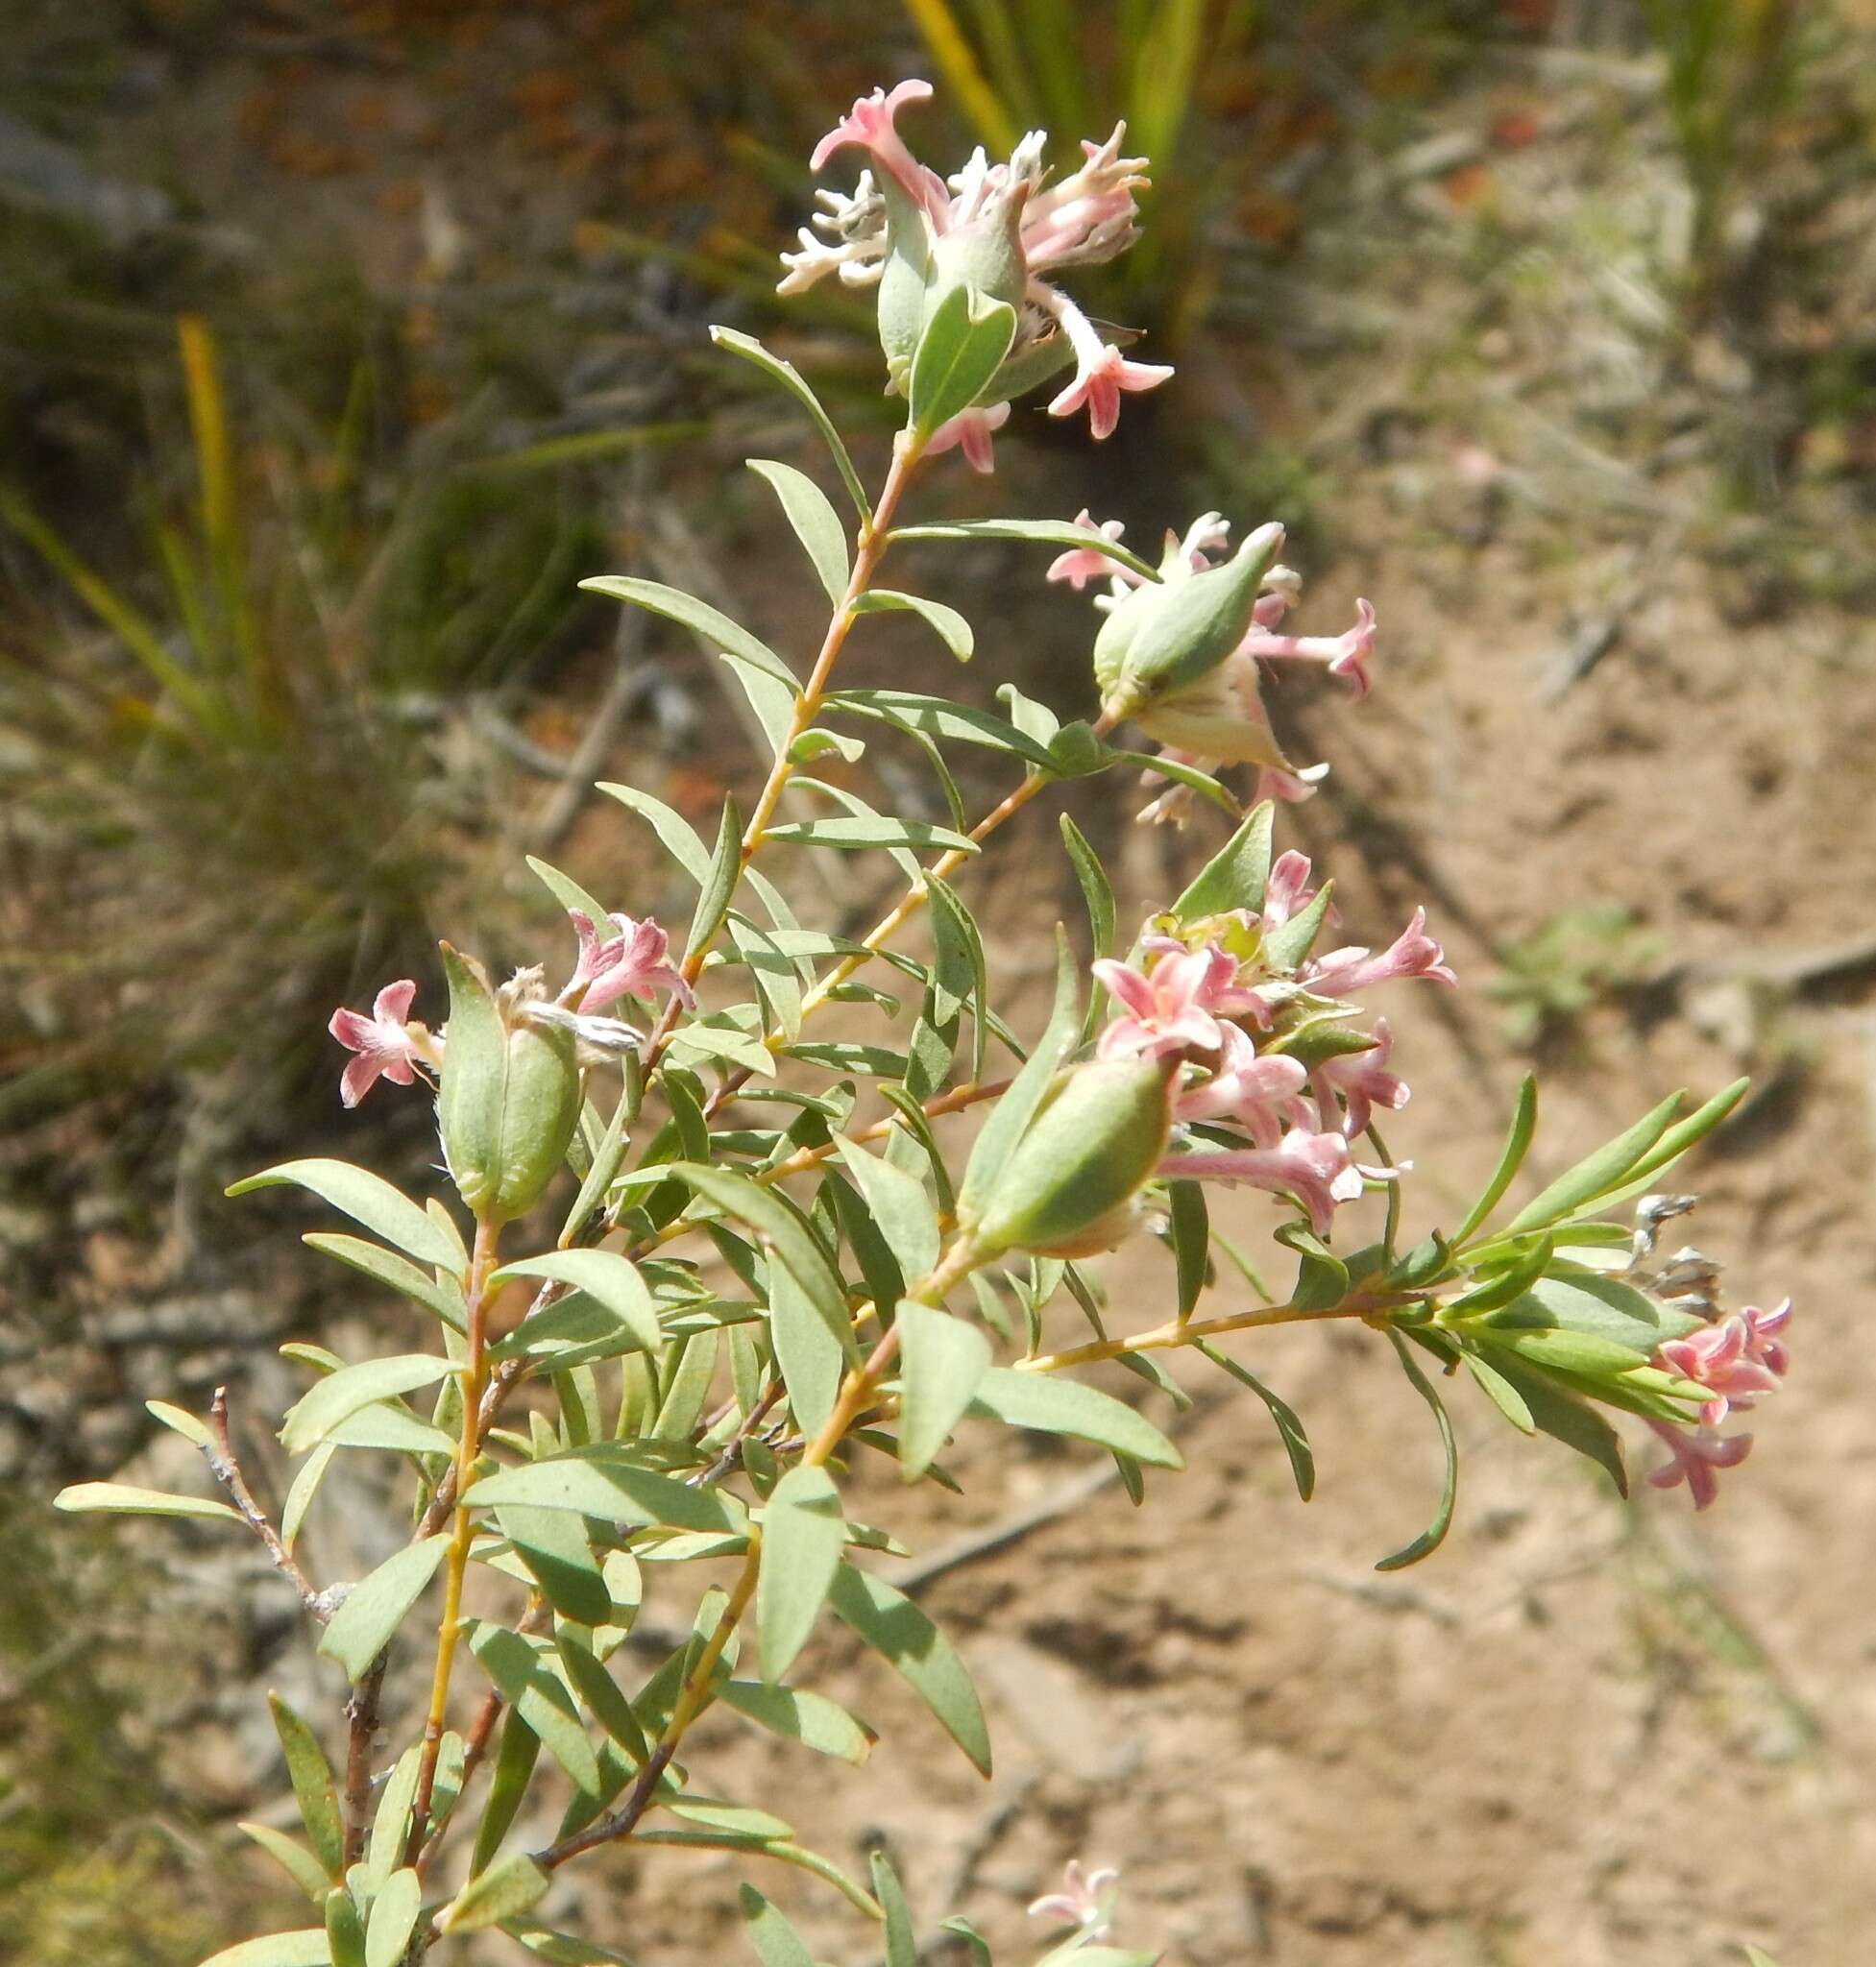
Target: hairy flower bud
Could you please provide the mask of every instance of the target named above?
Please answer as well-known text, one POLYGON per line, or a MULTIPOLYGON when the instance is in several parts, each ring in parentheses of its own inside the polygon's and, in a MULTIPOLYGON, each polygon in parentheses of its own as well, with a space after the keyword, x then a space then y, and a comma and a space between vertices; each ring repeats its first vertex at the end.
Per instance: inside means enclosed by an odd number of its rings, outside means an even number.
POLYGON ((1136 587, 1113 609, 1097 637, 1094 651, 1095 675, 1107 710, 1119 716, 1133 716, 1158 700, 1191 688, 1226 663, 1250 630, 1260 587, 1283 544, 1283 526, 1272 522, 1249 535, 1232 558, 1219 567, 1194 571, 1187 563, 1169 561, 1162 583, 1136 587))
POLYGON ((531 1208, 561 1163, 578 1118, 581 1097, 573 1031, 558 1025, 528 1021, 522 1015, 531 984, 524 978, 497 993, 479 963, 444 943, 442 953, 451 1000, 448 1043, 438 1100, 438 1120, 446 1162, 464 1202, 478 1219, 501 1223, 531 1208))
POLYGON ((981 1218, 966 1226, 974 1249, 986 1259, 1011 1249, 1065 1257, 1092 1254, 1118 1242, 1132 1220, 1132 1200, 1153 1173, 1169 1139, 1173 1063, 1154 1060, 1096 1060, 1061 1072, 1014 1150, 981 1218))

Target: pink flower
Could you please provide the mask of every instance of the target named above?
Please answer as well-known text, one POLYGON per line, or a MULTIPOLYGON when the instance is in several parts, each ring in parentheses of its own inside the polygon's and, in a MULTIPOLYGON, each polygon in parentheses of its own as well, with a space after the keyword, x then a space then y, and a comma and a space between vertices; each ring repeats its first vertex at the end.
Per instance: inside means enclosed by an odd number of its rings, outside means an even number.
POLYGON ((602 941, 592 919, 584 911, 569 911, 579 939, 579 957, 575 971, 559 995, 563 1004, 580 994, 578 1010, 591 1017, 626 995, 649 1004, 660 987, 668 990, 690 1008, 696 1001, 689 984, 669 959, 670 935, 649 917, 639 921, 617 911, 607 918, 617 933, 602 941))
POLYGON ((1769 1313, 1753 1306, 1681 1339, 1663 1343, 1657 1351, 1659 1365, 1709 1390, 1713 1396, 1700 1407, 1700 1421, 1709 1427, 1718 1424, 1729 1412, 1749 1410, 1758 1398, 1776 1390, 1790 1364, 1788 1348, 1771 1335, 1788 1323, 1792 1306, 1789 1299, 1769 1313))
MULTIPOLYGON (((1045 576, 1049 581, 1065 581, 1079 594, 1090 580, 1100 581, 1114 575, 1133 585, 1139 585, 1140 577, 1123 565, 1092 547, 1067 549, 1051 562, 1045 576)), ((1096 524, 1084 507, 1073 522, 1077 527, 1111 542, 1118 542, 1124 530, 1124 522, 1115 519, 1096 524)))
POLYGON ((1005 402, 986 408, 967 409, 941 425, 926 447, 928 456, 938 454, 959 447, 967 464, 980 474, 988 474, 994 471, 992 433, 1009 421, 1011 405, 1005 402))
POLYGON ((819 140, 811 156, 811 168, 820 172, 836 150, 850 144, 866 148, 882 170, 888 172, 915 203, 925 208, 941 228, 950 206, 942 181, 914 158, 895 127, 896 111, 905 105, 926 101, 934 94, 930 84, 918 79, 907 79, 888 92, 880 88, 857 100, 846 116, 819 140))
POLYGON ((1282 1117, 1299 1120, 1298 1106, 1307 1109, 1298 1099, 1308 1078, 1301 1062, 1280 1054, 1259 1055, 1251 1036, 1235 1024, 1222 1026, 1223 1044, 1218 1066, 1209 1079, 1179 1095, 1175 1114, 1182 1121, 1227 1118, 1244 1129, 1259 1148, 1274 1149, 1279 1145, 1282 1117))
POLYGON ((1340 1094, 1345 1109, 1344 1133, 1352 1140, 1369 1128, 1374 1106, 1396 1112, 1407 1105, 1411 1092, 1405 1081, 1385 1068, 1391 1052, 1393 1034, 1385 1017, 1377 1018, 1374 1030, 1376 1044, 1366 1051, 1330 1057, 1317 1067, 1313 1078, 1326 1112, 1334 1112, 1331 1094, 1340 1094))
POLYGON ((1028 200, 1020 231, 1024 255, 1031 269, 1038 271, 1073 263, 1098 263, 1117 257, 1138 235, 1134 191, 1148 187, 1144 158, 1125 158, 1118 154, 1126 133, 1121 122, 1103 145, 1083 139, 1084 164, 1054 187, 1028 200))
POLYGON ((355 1107, 380 1076, 401 1086, 414 1083, 416 1064, 426 1062, 426 1054, 405 1025, 417 987, 413 980, 402 980, 387 984, 376 995, 371 1017, 342 1007, 334 1012, 328 1027, 331 1036, 355 1055, 342 1072, 341 1092, 345 1107, 355 1107))
POLYGON ((1331 768, 1325 761, 1310 766, 1292 769, 1275 765, 1263 765, 1258 768, 1252 795, 1253 806, 1271 799, 1280 803, 1300 803, 1312 797, 1331 768))
POLYGON ((1235 985, 1237 960, 1215 944, 1160 956, 1148 972, 1109 959, 1094 962, 1092 973, 1123 1006, 1126 1013, 1104 1030, 1096 1050, 1101 1058, 1165 1058, 1189 1051, 1217 1050, 1223 1043, 1223 1029, 1214 1013, 1221 997, 1235 985))
POLYGON ((1754 1437, 1749 1433, 1721 1438, 1710 1425, 1688 1430, 1650 1417, 1648 1425, 1669 1449, 1672 1459, 1648 1472, 1649 1485, 1666 1490, 1687 1481, 1696 1511, 1708 1508, 1718 1494, 1718 1471, 1741 1465, 1750 1451, 1754 1437))
POLYGON ((1079 1859, 1069 1859, 1064 1869, 1062 1885, 1056 1891, 1038 1898, 1027 1906, 1028 1915, 1061 1925, 1084 1928, 1090 1938, 1099 1940, 1109 1932, 1113 1887, 1121 1876, 1117 1869, 1106 1866, 1087 1873, 1079 1859))
POLYGON ((1308 907, 1317 891, 1306 886, 1312 871, 1309 858, 1295 850, 1287 850, 1273 863, 1266 881, 1262 911, 1262 929, 1267 935, 1308 907))
POLYGON ((1316 1236, 1328 1238, 1337 1205, 1362 1197, 1366 1179, 1393 1179, 1401 1170, 1368 1167, 1353 1162, 1347 1137, 1336 1131, 1314 1132, 1292 1129, 1275 1149, 1209 1151, 1170 1155, 1160 1161, 1157 1173, 1163 1178, 1182 1178, 1243 1182, 1290 1197, 1304 1212, 1316 1236))
POLYGON ((1347 998, 1384 982, 1423 977, 1451 984, 1458 980, 1445 961, 1442 947, 1425 932, 1425 909, 1417 908, 1407 927, 1387 950, 1374 957, 1366 947, 1349 946, 1333 951, 1304 966, 1300 981, 1313 995, 1347 998))
POLYGON ((1118 347, 1102 343, 1080 310, 1065 303, 1057 311, 1075 348, 1078 368, 1073 381, 1051 401, 1047 407, 1051 416, 1067 417, 1087 406, 1092 436, 1099 441, 1110 436, 1117 425, 1121 394, 1149 391, 1167 380, 1174 373, 1171 366, 1136 363, 1126 359, 1118 347))
POLYGON ((1239 646, 1242 653, 1257 658, 1271 660, 1301 659, 1324 662, 1329 673, 1347 685, 1357 701, 1368 696, 1373 684, 1369 667, 1373 652, 1377 619, 1374 608, 1365 598, 1356 601, 1356 624, 1337 637, 1297 637, 1274 634, 1256 624, 1239 646))

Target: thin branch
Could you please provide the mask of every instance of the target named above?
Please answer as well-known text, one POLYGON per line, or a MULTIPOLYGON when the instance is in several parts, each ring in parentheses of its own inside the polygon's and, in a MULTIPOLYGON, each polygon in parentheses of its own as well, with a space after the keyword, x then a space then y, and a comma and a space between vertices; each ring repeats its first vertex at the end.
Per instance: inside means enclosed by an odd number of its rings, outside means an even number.
POLYGON ((378 1730, 381 1696, 389 1657, 388 1648, 378 1656, 353 1689, 345 1708, 348 1726, 348 1748, 344 1793, 344 1855, 347 1867, 362 1858, 369 1825, 373 1749, 378 1730))
POLYGON ((287 1546, 277 1528, 257 1504, 240 1468, 231 1437, 228 1390, 225 1385, 216 1387, 210 1409, 211 1443, 201 1444, 201 1450, 215 1480, 227 1491, 235 1508, 260 1540, 276 1568, 291 1583, 309 1617, 323 1626, 332 1612, 287 1546))

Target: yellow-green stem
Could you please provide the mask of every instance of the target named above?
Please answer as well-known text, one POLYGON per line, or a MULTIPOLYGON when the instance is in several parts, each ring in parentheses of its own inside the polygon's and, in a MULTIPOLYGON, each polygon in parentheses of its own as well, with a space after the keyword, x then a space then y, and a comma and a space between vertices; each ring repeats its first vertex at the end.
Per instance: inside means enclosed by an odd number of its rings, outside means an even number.
POLYGON ((460 1624, 463 1588, 473 1537, 473 1515, 465 1500, 473 1466, 480 1448, 479 1411, 486 1376, 486 1306, 488 1279, 497 1266, 500 1225, 487 1220, 477 1221, 466 1295, 466 1356, 461 1378, 462 1420, 454 1466, 456 1498, 445 1571, 445 1594, 431 1690, 404 1862, 415 1865, 426 1833, 460 1624))

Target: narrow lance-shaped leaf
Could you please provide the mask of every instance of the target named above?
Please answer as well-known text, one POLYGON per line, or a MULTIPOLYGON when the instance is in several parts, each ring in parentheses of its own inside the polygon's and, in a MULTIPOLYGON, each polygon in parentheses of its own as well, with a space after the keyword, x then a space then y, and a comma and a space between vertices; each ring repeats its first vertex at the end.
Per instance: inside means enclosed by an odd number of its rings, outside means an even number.
POLYGON ((887 612, 911 612, 923 619, 959 661, 968 661, 974 652, 974 635, 968 620, 954 608, 928 598, 892 590, 871 589, 855 599, 850 607, 854 615, 887 612))
POLYGON ((467 1254, 458 1239, 423 1209, 377 1175, 340 1160, 314 1158, 280 1164, 234 1183, 226 1192, 234 1198, 260 1188, 290 1183, 305 1188, 419 1261, 460 1273, 467 1268, 467 1254))
POLYGON ((992 1110, 974 1145, 960 1200, 961 1217, 981 1215, 1013 1150, 1032 1121, 1055 1075, 1076 1040, 1079 1029, 1079 967, 1060 925, 1057 927, 1058 974, 1056 995, 1048 1024, 1026 1063, 992 1110))
POLYGON ((431 1355, 406 1354, 362 1362, 343 1368, 316 1383, 285 1415, 280 1437, 288 1453, 297 1456, 312 1448, 349 1418, 366 1407, 432 1383, 451 1371, 450 1360, 431 1355))
POLYGON ((1518 1101, 1506 1142, 1496 1172, 1450 1242, 1460 1245, 1484 1225, 1522 1166, 1535 1130, 1538 1094, 1535 1076, 1527 1073, 1521 1084, 1518 1101))
POLYGON ((329 1967, 332 1957, 327 1931, 322 1927, 256 1937, 222 1951, 201 1963, 201 1967, 329 1967))
POLYGON ((1123 1402, 1073 1379, 994 1366, 986 1372, 971 1405, 972 1413, 1011 1425, 1078 1438, 1123 1454, 1144 1464, 1177 1469, 1184 1467, 1182 1455, 1157 1426, 1123 1402))
POLYGON ((760 1658, 765 1681, 773 1685, 785 1676, 811 1633, 840 1566, 848 1532, 837 1489, 825 1469, 804 1463, 790 1470, 770 1493, 765 1510, 756 1609, 760 1658))
POLYGON ((326 1628, 316 1650, 341 1664, 355 1685, 382 1650, 442 1564, 451 1540, 441 1535, 407 1544, 353 1587, 326 1628))
POLYGON ((813 1956, 803 1940, 783 1914, 756 1888, 746 1883, 740 1888, 740 1901, 751 1940, 763 1967, 815 1967, 813 1956))
POLYGON ((981 1774, 989 1775, 991 1763, 989 1743, 979 1700, 961 1657, 925 1613, 881 1578, 842 1563, 828 1597, 835 1614, 896 1668, 929 1707, 981 1774))
POLYGON ((718 838, 687 938, 685 956, 687 961, 710 944, 721 925, 733 897, 741 868, 742 821, 733 794, 725 798, 718 838))
POLYGON ((1500 1233, 1508 1235, 1550 1226, 1621 1184, 1631 1169, 1640 1164, 1664 1135, 1684 1097, 1678 1092, 1664 1100, 1648 1114, 1606 1145, 1574 1165, 1533 1199, 1500 1233))
POLYGON ((616 799, 647 821, 657 838, 692 881, 701 886, 709 877, 710 856, 690 823, 669 806, 637 789, 611 782, 598 782, 597 789, 616 799))
POLYGON ((1287 1455, 1300 1499, 1307 1503, 1313 1493, 1315 1475, 1313 1453, 1303 1422, 1295 1411, 1242 1364, 1206 1342, 1199 1342, 1198 1349, 1211 1362, 1261 1399, 1277 1427, 1287 1455))
POLYGON ((894 1319, 900 1337, 901 1372, 900 1462, 906 1480, 914 1480, 927 1469, 972 1402, 992 1362, 991 1345, 980 1329, 950 1314, 909 1301, 899 1304, 894 1319))
POLYGON ((1173 913, 1184 921, 1243 910, 1257 914, 1262 909, 1272 858, 1274 804, 1267 800, 1252 811, 1230 839, 1173 904, 1173 913))
POLYGON ((795 468, 778 461, 753 458, 746 461, 749 470, 765 479, 775 492, 790 523, 808 555, 830 600, 839 605, 848 585, 849 568, 845 531, 836 512, 815 481, 795 468))
POLYGON ((1168 1186, 1171 1235, 1177 1265, 1178 1293, 1177 1315, 1181 1321, 1190 1317, 1206 1286, 1208 1267, 1209 1226, 1207 1207, 1202 1186, 1194 1180, 1173 1180, 1168 1186))
POLYGON ((141 1515, 241 1521, 239 1513, 227 1504, 211 1498, 173 1494, 117 1483, 92 1482, 67 1486, 54 1498, 54 1506, 62 1512, 141 1515))
POLYGON ((1445 1475, 1441 1497, 1428 1527, 1405 1546, 1376 1564, 1377 1570, 1393 1571, 1417 1563, 1438 1548, 1450 1527, 1455 1506, 1458 1470, 1456 1447, 1450 1421, 1438 1393, 1415 1361, 1405 1339, 1392 1328, 1387 1334, 1397 1352, 1405 1374, 1434 1415, 1445 1458, 1445 1475))
POLYGON ((646 1352, 656 1354, 663 1342, 656 1305, 637 1268, 621 1253, 597 1250, 564 1250, 507 1265, 489 1279, 493 1287, 517 1278, 536 1278, 572 1285, 610 1312, 630 1333, 635 1343, 646 1352))
POLYGON ((311 1729, 278 1693, 269 1692, 268 1704, 313 1854, 330 1879, 339 1879, 344 1861, 342 1820, 329 1763, 311 1729))
POLYGON ((865 488, 835 425, 804 378, 792 365, 768 352, 757 339, 725 327, 712 326, 708 330, 714 345, 754 365, 783 386, 804 405, 828 447, 858 514, 864 521, 869 514, 869 504, 865 488))
POLYGON ((381 1887, 372 1905, 366 1928, 365 1946, 365 1967, 399 1967, 422 1908, 422 1884, 414 1869, 403 1868, 394 1872, 381 1887))
POLYGON ((941 522, 896 527, 889 536, 893 541, 928 539, 966 540, 994 539, 1029 542, 1060 549, 1095 550, 1145 579, 1157 583, 1161 577, 1156 568, 1117 542, 1070 522, 1016 519, 941 522))
POLYGON ((886 1967, 919 1967, 919 1956, 909 1906, 897 1876, 883 1853, 875 1851, 871 1858, 871 1873, 875 1896, 883 1910, 886 1967))
POLYGON ((438 1918, 438 1929, 447 1933, 478 1931, 529 1910, 547 1895, 551 1879, 528 1855, 517 1853, 470 1882, 438 1918))

